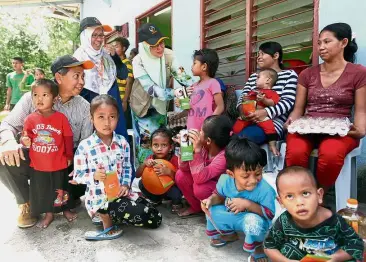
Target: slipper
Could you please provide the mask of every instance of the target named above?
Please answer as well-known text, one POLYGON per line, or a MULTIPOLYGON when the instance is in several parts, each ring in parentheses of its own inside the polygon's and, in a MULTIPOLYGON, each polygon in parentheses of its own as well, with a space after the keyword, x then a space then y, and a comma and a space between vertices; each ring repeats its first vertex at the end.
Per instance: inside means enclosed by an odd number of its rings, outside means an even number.
POLYGON ((113 226, 108 228, 103 231, 90 231, 86 232, 84 236, 86 240, 93 240, 97 241, 102 240, 111 240, 116 239, 122 236, 123 232, 123 230, 121 229, 119 229, 115 226, 113 226))
POLYGON ((248 262, 251 262, 252 257, 253 258, 255 262, 259 261, 259 259, 263 259, 264 258, 268 261, 269 261, 267 256, 263 253, 261 254, 256 254, 252 253, 248 258, 248 262))
POLYGON ((220 238, 216 238, 218 239, 211 239, 210 242, 210 246, 217 248, 225 246, 227 243, 228 245, 228 242, 220 238))

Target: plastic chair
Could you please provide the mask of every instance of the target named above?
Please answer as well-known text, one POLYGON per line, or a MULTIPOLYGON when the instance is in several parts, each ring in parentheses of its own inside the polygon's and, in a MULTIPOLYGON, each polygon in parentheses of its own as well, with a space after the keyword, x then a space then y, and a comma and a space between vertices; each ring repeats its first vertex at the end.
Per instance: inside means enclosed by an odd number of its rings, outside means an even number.
MULTIPOLYGON (((265 144, 261 145, 261 148, 265 150, 267 155, 267 164, 264 168, 264 171, 267 172, 277 172, 278 170, 278 161, 279 157, 273 155, 273 154, 269 149, 269 148, 268 144, 265 144)), ((277 141, 276 144, 277 148, 281 148, 281 143, 282 145, 283 141, 277 141)))
POLYGON ((137 155, 136 146, 136 140, 135 135, 133 129, 128 129, 127 132, 128 136, 131 136, 132 140, 132 148, 130 157, 131 157, 133 165, 134 165, 135 169, 136 171, 138 166, 137 164, 138 162, 137 163, 136 153, 137 155))
MULTIPOLYGON (((336 193, 336 207, 337 211, 341 209, 346 207, 347 201, 350 198, 357 198, 357 181, 356 158, 357 156, 361 155, 362 145, 365 139, 364 137, 360 142, 359 146, 349 153, 344 160, 344 164, 336 181, 335 187, 336 193)), ((286 144, 287 143, 283 143, 280 150, 281 154, 280 159, 278 165, 279 170, 283 169, 285 164, 286 144)), ((316 160, 318 156, 318 150, 314 149, 311 154, 310 159, 310 166, 314 167, 310 169, 314 172, 316 167, 314 160, 316 160)))

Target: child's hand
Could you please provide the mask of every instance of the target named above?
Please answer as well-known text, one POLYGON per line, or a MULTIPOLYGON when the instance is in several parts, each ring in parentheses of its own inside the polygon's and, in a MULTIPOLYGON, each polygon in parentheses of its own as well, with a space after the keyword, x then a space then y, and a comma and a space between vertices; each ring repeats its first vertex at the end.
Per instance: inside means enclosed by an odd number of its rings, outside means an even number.
POLYGON ((180 103, 179 99, 174 99, 174 102, 175 106, 179 108, 180 107, 180 103))
POLYGON ((163 175, 167 175, 171 176, 172 174, 172 170, 167 167, 166 166, 161 164, 158 164, 153 167, 154 171, 158 176, 163 175))
POLYGON ((240 213, 238 212, 243 212, 249 207, 249 203, 248 200, 240 198, 232 198, 234 199, 229 199, 227 203, 227 207, 231 210, 230 211, 236 214, 240 213))
POLYGON ((205 213, 208 212, 209 209, 212 205, 211 197, 208 198, 201 201, 201 208, 205 213))
MULTIPOLYGON (((68 181, 70 182, 69 183, 73 185, 78 185, 78 183, 73 179, 68 181)), ((69 175, 69 177, 74 177, 74 171, 72 171, 69 175)))
POLYGON ((130 190, 129 186, 125 185, 122 185, 120 188, 120 190, 118 196, 120 197, 124 197, 128 196, 129 192, 129 188, 130 190))
POLYGON ((94 180, 100 181, 104 181, 106 178, 106 176, 105 169, 100 169, 98 168, 94 174, 94 180))
POLYGON ((31 144, 31 140, 28 136, 26 130, 25 132, 24 130, 23 135, 20 140, 21 141, 21 145, 22 143, 26 148, 30 148, 31 144))
POLYGON ((68 168, 72 163, 72 160, 67 160, 67 164, 68 168))
POLYGON ((260 102, 264 100, 265 98, 265 94, 261 93, 258 93, 257 95, 257 99, 256 100, 260 102))
POLYGON ((148 159, 144 161, 144 165, 147 167, 151 167, 154 166, 155 162, 155 160, 153 159, 148 159))
POLYGON ((189 98, 192 94, 194 89, 194 87, 190 86, 188 87, 186 87, 186 91, 189 98))
POLYGON ((188 133, 189 135, 189 139, 191 142, 193 146, 194 151, 195 153, 199 153, 201 151, 202 147, 202 145, 200 139, 200 135, 199 131, 195 129, 190 129, 188 133))
POLYGON ((293 121, 292 117, 288 117, 288 118, 283 127, 284 127, 285 130, 287 130, 289 126, 293 121))

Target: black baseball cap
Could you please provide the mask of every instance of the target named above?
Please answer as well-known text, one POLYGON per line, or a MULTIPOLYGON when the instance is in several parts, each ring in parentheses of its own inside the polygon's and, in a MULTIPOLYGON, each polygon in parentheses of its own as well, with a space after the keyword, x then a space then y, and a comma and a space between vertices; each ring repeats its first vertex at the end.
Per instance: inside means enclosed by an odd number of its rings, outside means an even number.
POLYGON ((95 17, 87 17, 83 19, 82 19, 80 23, 80 32, 84 31, 86 28, 91 27, 102 27, 105 33, 106 32, 110 32, 114 30, 108 25, 102 25, 100 21, 95 17))
POLYGON ((63 68, 70 68, 78 66, 82 66, 85 69, 91 69, 94 67, 94 63, 92 61, 88 60, 84 61, 80 61, 74 57, 70 55, 65 55, 60 57, 59 57, 52 63, 51 68, 52 74, 54 75, 60 70, 63 68))
POLYGON ((147 24, 143 24, 138 30, 138 36, 139 42, 145 42, 151 46, 155 46, 159 44, 162 40, 167 39, 169 38, 167 37, 162 36, 162 35, 159 29, 154 25, 150 23, 145 23, 147 24))

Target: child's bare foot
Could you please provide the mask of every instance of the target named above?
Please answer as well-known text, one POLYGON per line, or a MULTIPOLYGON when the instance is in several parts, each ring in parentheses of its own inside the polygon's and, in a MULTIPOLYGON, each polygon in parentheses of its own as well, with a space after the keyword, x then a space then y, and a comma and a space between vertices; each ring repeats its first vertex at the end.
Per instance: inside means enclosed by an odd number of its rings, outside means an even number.
POLYGON ((67 222, 71 222, 73 221, 77 218, 77 214, 69 210, 65 210, 67 211, 63 211, 63 216, 69 221, 67 222))
POLYGON ((38 222, 36 226, 39 228, 45 229, 46 228, 50 225, 54 218, 54 217, 53 213, 46 213, 42 220, 39 222, 38 222))
POLYGON ((267 256, 265 255, 264 251, 263 246, 259 246, 261 247, 257 247, 254 252, 250 255, 250 262, 268 262, 269 260, 267 256))
POLYGON ((276 156, 280 156, 280 153, 278 149, 277 150, 276 142, 274 141, 270 141, 269 144, 269 148, 273 155, 276 156))

